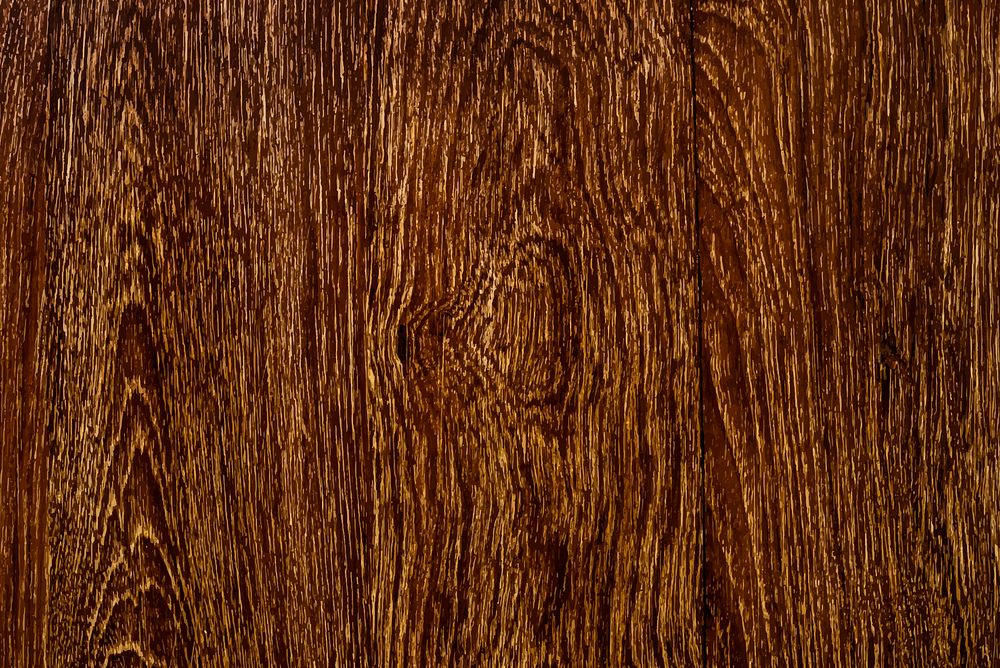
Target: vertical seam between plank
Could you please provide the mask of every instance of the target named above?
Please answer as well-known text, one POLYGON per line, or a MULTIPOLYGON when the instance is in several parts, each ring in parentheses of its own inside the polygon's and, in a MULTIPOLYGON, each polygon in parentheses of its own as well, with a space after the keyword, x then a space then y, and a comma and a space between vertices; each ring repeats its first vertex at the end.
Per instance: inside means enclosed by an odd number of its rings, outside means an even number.
POLYGON ((707 596, 706 567, 707 563, 706 536, 706 491, 705 458, 703 367, 704 356, 703 339, 702 270, 700 253, 701 237, 701 224, 699 212, 698 191, 700 184, 698 145, 696 68, 695 45, 696 23, 695 18, 696 0, 689 0, 689 46, 691 98, 691 150, 693 169, 692 199, 694 220, 694 249, 697 295, 696 305, 697 335, 698 419, 700 498, 699 518, 700 597, 698 615, 698 622, 701 638, 701 663, 703 667, 707 665, 707 613, 707 596))
MULTIPOLYGON (((62 21, 63 1, 49 0, 45 8, 45 37, 43 71, 45 79, 45 113, 42 130, 42 143, 38 158, 41 162, 40 175, 42 179, 42 211, 40 228, 37 232, 35 250, 36 280, 40 280, 34 337, 35 357, 33 372, 38 378, 40 365, 48 363, 45 359, 50 251, 51 219, 54 207, 50 197, 50 182, 55 161, 53 131, 56 115, 58 93, 55 89, 56 53, 63 28, 62 21)), ((42 439, 32 433, 33 444, 27 446, 30 450, 42 442, 41 452, 34 452, 34 456, 41 459, 43 469, 41 490, 34 491, 41 496, 35 507, 37 524, 32 530, 42 543, 36 546, 39 565, 31 565, 40 576, 35 586, 38 598, 32 606, 36 627, 33 631, 35 665, 48 666, 49 586, 48 486, 51 444, 44 424, 39 427, 36 420, 47 420, 49 382, 47 378, 40 378, 36 384, 31 411, 35 429, 42 428, 42 439)), ((30 651, 21 653, 21 662, 29 655, 30 651)))

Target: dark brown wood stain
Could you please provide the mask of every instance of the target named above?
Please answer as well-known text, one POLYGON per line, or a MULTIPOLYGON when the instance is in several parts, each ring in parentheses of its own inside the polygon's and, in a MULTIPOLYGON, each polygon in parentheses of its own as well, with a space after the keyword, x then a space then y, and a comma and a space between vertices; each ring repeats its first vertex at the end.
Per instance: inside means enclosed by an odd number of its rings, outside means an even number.
POLYGON ((997 334, 998 267, 997 146, 1000 16, 988 3, 809 2, 698 3, 695 20, 700 246, 703 286, 706 542, 707 664, 924 665, 992 665, 997 659, 999 481, 996 468, 1000 343, 997 334))
POLYGON ((1000 477, 996 463, 1000 418, 1000 152, 1000 14, 989 2, 642 0, 617 1, 203 2, 0 0, 0 665, 526 665, 993 665, 1000 657, 1000 477))

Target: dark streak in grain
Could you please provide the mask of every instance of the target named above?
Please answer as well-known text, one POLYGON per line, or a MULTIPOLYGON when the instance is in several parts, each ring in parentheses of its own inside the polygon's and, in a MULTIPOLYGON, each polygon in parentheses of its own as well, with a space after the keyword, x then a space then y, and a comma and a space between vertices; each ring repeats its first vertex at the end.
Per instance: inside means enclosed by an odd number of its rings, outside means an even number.
POLYGON ((1000 336, 997 332, 1000 16, 987 2, 644 0, 521 0, 158 2, 152 0, 0 1, 0 665, 991 665, 997 656, 1000 336))

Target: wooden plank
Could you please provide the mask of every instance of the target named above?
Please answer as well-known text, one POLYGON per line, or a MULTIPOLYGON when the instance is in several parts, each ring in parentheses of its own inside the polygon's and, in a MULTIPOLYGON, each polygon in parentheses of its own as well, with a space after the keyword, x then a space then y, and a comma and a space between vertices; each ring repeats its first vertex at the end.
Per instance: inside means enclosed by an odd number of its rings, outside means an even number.
POLYGON ((1000 15, 986 2, 748 3, 699 1, 695 15, 696 113, 703 288, 706 491, 706 658, 709 665, 990 665, 997 655, 999 486, 996 453, 1000 384, 997 323, 998 272, 997 141, 1000 15))
POLYGON ((44 592, 44 561, 45 457, 44 423, 40 418, 38 354, 39 316, 43 292, 45 261, 45 123, 47 115, 48 82, 46 60, 47 30, 45 2, 0 2, 0 665, 16 665, 15 656, 26 665, 35 665, 41 638, 44 592))
POLYGON ((373 562, 377 655, 379 665, 557 665, 679 665, 699 662, 699 457, 696 278, 694 249, 689 10, 687 2, 527 2, 503 3, 447 2, 387 4, 376 20, 376 44, 383 46, 373 127, 378 137, 369 259, 370 294, 366 316, 368 403, 376 452, 373 562))
POLYGON ((161 3, 92 1, 54 6, 52 157, 48 267, 43 342, 49 451, 46 658, 50 665, 116 662, 213 665, 364 664, 370 654, 361 551, 369 531, 365 437, 356 291, 362 258, 357 241, 364 160, 366 14, 361 6, 324 3, 161 3))

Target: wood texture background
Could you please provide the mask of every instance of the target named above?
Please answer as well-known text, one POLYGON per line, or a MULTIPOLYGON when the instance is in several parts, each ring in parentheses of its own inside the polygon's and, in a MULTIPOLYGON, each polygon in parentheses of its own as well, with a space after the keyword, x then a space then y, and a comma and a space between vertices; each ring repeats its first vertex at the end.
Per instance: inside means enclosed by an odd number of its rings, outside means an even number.
POLYGON ((987 1, 580 0, 264 1, 0 0, 0 665, 639 665, 989 666, 1000 662, 1000 212, 1000 13, 987 1))

